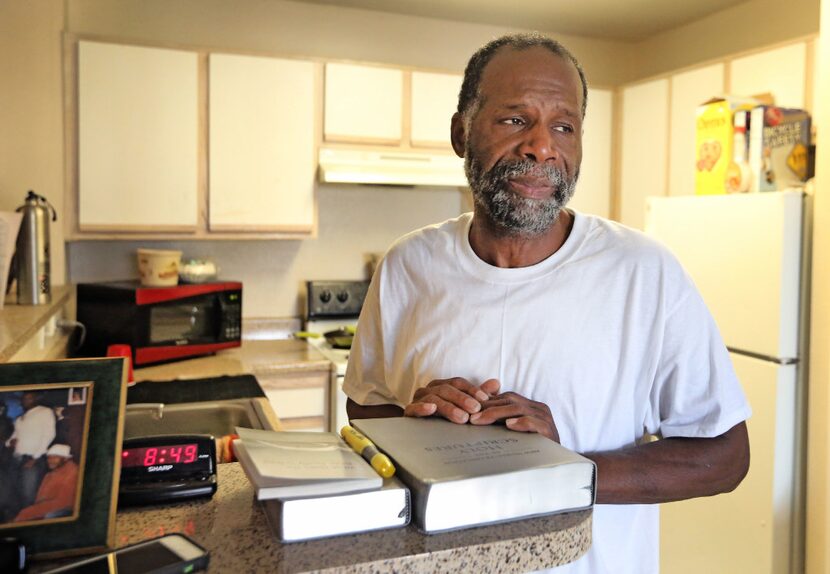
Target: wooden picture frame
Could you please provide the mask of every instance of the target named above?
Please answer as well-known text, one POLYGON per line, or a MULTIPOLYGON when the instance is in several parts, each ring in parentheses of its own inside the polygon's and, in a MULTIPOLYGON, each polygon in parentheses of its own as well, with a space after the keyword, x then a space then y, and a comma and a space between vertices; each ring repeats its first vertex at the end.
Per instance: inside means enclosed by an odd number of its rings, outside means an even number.
POLYGON ((127 386, 125 357, 0 364, 0 521, 0 537, 15 537, 27 546, 30 554, 39 558, 53 558, 99 551, 113 546, 127 386))

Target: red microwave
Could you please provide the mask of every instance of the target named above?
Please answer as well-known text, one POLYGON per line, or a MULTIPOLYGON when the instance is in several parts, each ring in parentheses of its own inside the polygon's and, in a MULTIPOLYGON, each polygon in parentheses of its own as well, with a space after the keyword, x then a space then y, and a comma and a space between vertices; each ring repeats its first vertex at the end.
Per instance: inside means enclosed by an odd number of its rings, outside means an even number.
POLYGON ((79 350, 80 356, 104 356, 110 344, 129 344, 132 348, 134 366, 138 366, 213 353, 219 350, 240 346, 242 323, 242 284, 238 282, 217 282, 166 287, 143 287, 136 281, 77 284, 77 318, 86 328, 86 336, 79 350))

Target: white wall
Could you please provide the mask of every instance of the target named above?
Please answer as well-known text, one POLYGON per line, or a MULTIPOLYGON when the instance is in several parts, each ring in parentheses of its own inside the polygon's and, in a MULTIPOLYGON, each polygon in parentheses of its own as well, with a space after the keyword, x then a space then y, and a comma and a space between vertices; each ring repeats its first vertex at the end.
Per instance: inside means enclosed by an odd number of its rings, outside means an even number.
POLYGON ((633 73, 635 78, 643 78, 721 58, 726 55, 738 53, 818 33, 819 27, 819 8, 821 0, 749 0, 683 26, 663 32, 636 44, 635 48, 633 73))
POLYGON ((221 278, 243 281, 243 314, 249 317, 284 317, 301 315, 298 297, 307 279, 363 279, 368 277, 367 261, 370 254, 383 252, 398 237, 409 230, 452 217, 468 209, 464 192, 449 190, 325 185, 319 189, 319 236, 315 239, 288 241, 284 240, 147 242, 123 241, 104 242, 94 241, 70 243, 67 248, 72 282, 123 279, 137 276, 135 250, 139 247, 162 247, 182 250, 185 257, 211 257, 219 264, 221 278))
POLYGON ((830 268, 827 263, 830 259, 830 148, 828 144, 830 132, 830 76, 827 72, 830 65, 830 0, 822 0, 821 13, 821 32, 817 47, 820 68, 825 73, 819 74, 814 107, 814 124, 820 139, 817 145, 814 215, 810 348, 808 405, 807 503, 806 550, 807 574, 830 574, 830 446, 830 351, 830 268))
MULTIPOLYGON (((61 46, 61 29, 63 25, 63 3, 48 1, 20 2, 13 0, 0 0, 0 211, 13 211, 22 204, 27 191, 31 189, 47 198, 60 215, 63 211, 63 142, 61 46)), ((50 226, 52 253, 52 282, 61 285, 65 274, 62 225, 59 221, 50 226)))

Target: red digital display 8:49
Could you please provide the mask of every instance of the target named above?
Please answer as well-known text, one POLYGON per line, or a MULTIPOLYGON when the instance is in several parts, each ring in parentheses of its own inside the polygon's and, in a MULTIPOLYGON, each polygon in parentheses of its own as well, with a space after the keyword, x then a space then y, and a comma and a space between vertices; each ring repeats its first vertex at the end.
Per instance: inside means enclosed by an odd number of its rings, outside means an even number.
POLYGON ((138 448, 126 448, 122 450, 122 467, 149 467, 162 465, 183 464, 191 464, 197 462, 198 458, 198 445, 194 443, 184 444, 162 445, 138 448))

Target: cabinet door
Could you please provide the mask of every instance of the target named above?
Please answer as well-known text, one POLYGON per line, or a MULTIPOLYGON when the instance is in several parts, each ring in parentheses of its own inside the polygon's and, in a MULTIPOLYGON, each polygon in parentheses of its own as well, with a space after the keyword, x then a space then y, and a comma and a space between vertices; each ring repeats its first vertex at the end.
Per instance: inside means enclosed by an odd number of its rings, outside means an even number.
POLYGON ((645 220, 645 198, 654 195, 665 195, 667 167, 668 127, 668 79, 659 79, 623 89, 621 153, 620 219, 622 223, 638 229, 643 229, 645 220))
POLYGON ((589 89, 588 107, 583 126, 583 156, 577 188, 570 205, 579 211, 606 217, 610 216, 611 182, 611 153, 613 126, 613 92, 609 90, 589 89))
POLYGON ((315 135, 315 64, 301 61, 233 55, 212 54, 210 58, 209 167, 209 226, 211 230, 276 231, 311 232, 314 224, 315 135))
POLYGON ((197 224, 198 150, 198 62, 196 53, 164 49, 117 45, 83 41, 78 45, 78 68, 79 226, 81 230, 193 230, 197 224))
POLYGON ((730 64, 730 93, 742 96, 750 96, 769 92, 773 95, 776 105, 786 107, 805 108, 805 98, 807 48, 806 43, 802 42, 735 59, 730 64))
POLYGON ((669 182, 668 195, 695 195, 695 171, 696 111, 700 104, 724 92, 724 64, 716 64, 705 67, 673 75, 671 79, 671 89, 669 167, 669 182))
POLYGON ((402 113, 403 71, 394 69, 334 63, 327 63, 325 67, 325 100, 324 137, 326 141, 335 142, 372 143, 400 145, 402 137, 402 113))
POLYGON ((451 148, 450 127, 451 119, 457 108, 458 97, 463 78, 459 75, 435 73, 412 72, 411 79, 411 144, 415 147, 438 147, 451 148))
POLYGON ((329 395, 331 372, 327 370, 321 371, 293 372, 280 373, 263 369, 255 369, 254 373, 280 423, 282 430, 324 431, 328 430, 330 396, 329 395))

